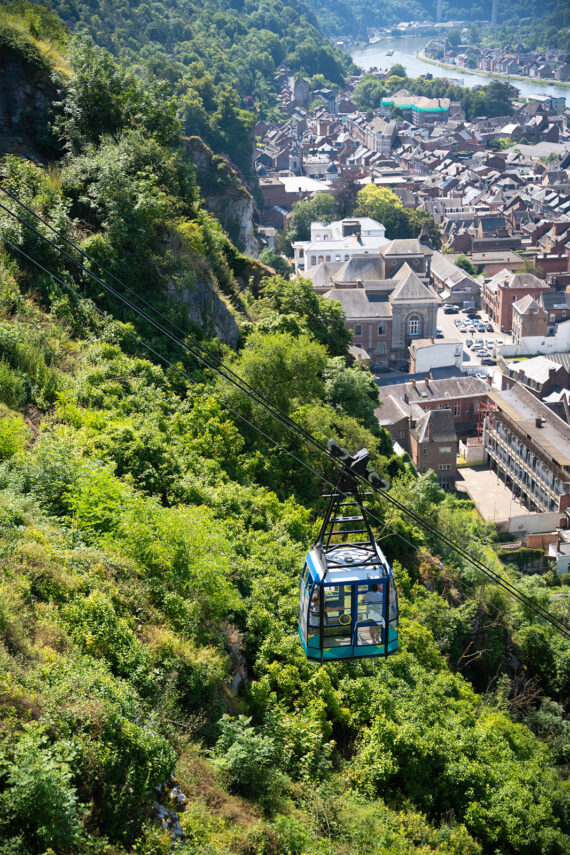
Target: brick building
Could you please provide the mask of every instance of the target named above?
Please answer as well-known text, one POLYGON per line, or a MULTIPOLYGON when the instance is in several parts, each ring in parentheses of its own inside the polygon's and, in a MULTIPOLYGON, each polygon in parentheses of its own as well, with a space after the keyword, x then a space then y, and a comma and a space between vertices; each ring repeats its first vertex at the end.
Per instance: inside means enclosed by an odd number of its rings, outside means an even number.
POLYGON ((425 412, 417 405, 413 405, 410 424, 410 453, 419 472, 424 475, 428 470, 433 470, 436 474, 438 482, 445 490, 454 489, 457 474, 456 462, 457 454, 457 436, 452 416, 450 410, 438 410, 425 412))
POLYGON ((511 330, 513 321, 513 304, 522 298, 528 295, 538 300, 542 292, 550 291, 549 286, 532 274, 528 273, 512 272, 504 269, 485 282, 481 290, 482 307, 496 324, 503 330, 511 330))
POLYGON ((466 375, 457 377, 434 380, 428 377, 421 380, 413 379, 405 383, 385 386, 380 389, 381 406, 374 411, 380 423, 404 449, 411 453, 410 435, 413 406, 418 406, 424 412, 434 412, 446 411, 450 413, 456 432, 466 434, 476 431, 479 407, 488 402, 487 391, 488 385, 477 377, 466 375))
POLYGON ((512 304, 512 334, 514 343, 519 343, 522 338, 533 336, 544 336, 547 334, 548 320, 548 314, 539 304, 534 298, 527 294, 527 295, 512 304))

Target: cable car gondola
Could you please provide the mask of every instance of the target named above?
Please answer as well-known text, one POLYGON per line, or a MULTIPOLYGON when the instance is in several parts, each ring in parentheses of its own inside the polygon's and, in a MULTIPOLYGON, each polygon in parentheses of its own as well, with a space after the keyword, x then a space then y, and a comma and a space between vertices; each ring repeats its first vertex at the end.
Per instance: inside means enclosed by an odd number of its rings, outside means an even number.
POLYGON ((380 478, 376 473, 366 471, 370 453, 364 448, 352 457, 331 440, 328 445, 329 454, 339 459, 343 466, 333 493, 324 495, 329 501, 318 538, 307 555, 300 583, 299 602, 299 634, 307 659, 322 662, 326 661, 390 655, 398 651, 398 602, 391 569, 371 530, 362 501, 367 494, 361 491, 357 476, 364 476, 373 484, 380 478))

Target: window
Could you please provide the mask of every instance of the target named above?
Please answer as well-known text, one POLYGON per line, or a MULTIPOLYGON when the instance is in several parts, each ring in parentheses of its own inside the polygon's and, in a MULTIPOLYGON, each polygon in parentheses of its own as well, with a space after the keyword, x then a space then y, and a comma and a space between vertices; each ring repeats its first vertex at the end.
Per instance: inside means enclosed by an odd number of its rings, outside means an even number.
POLYGON ((384 342, 379 342, 377 346, 377 354, 380 355, 384 355, 386 351, 386 347, 384 342))
POLYGON ((460 415, 461 411, 461 405, 459 402, 455 402, 454 407, 454 415, 456 416, 460 415))
POLYGON ((316 256, 312 255, 311 258, 311 265, 315 265, 316 263, 316 256))
POLYGON ((402 430, 398 431, 398 436, 399 438, 403 438, 406 436, 406 432, 405 430, 402 430))
POLYGON ((328 254, 325 258, 326 263, 327 262, 330 262, 331 260, 330 254, 329 256, 328 254))
POLYGON ((423 473, 427 472, 428 466, 427 468, 427 464, 423 464, 421 468, 421 470, 423 473))
POLYGON ((319 255, 318 258, 319 263, 322 263, 323 261, 323 256, 321 255, 319 255))
POLYGON ((445 463, 443 464, 439 464, 439 467, 438 467, 440 471, 449 471, 450 469, 450 465, 449 463, 445 463))
POLYGON ((466 416, 470 415, 470 409, 471 409, 469 404, 466 404, 465 407, 465 414, 466 416))
POLYGON ((361 336, 362 332, 362 329, 361 324, 355 324, 354 327, 354 336, 361 336))
POLYGON ((421 331, 421 319, 416 316, 413 316, 408 319, 407 325, 408 327, 408 335, 411 337, 416 337, 420 335, 421 331))
POLYGON ((380 336, 384 336, 386 333, 386 328, 385 324, 379 324, 378 327, 378 335, 380 336))
POLYGON ((450 446, 442 446, 439 448, 440 454, 448 454, 452 453, 452 447, 450 446))
POLYGON ((428 451, 428 447, 429 446, 426 445, 422 446, 422 453, 423 455, 427 455, 428 451))
POLYGON ((443 404, 439 403, 437 405, 437 410, 442 410, 443 408, 443 404))
POLYGON ((303 258, 304 256, 304 252, 303 248, 300 248, 299 253, 299 258, 303 258))
POLYGON ((516 294, 515 296, 514 294, 512 298, 513 303, 516 302, 517 298, 516 294))

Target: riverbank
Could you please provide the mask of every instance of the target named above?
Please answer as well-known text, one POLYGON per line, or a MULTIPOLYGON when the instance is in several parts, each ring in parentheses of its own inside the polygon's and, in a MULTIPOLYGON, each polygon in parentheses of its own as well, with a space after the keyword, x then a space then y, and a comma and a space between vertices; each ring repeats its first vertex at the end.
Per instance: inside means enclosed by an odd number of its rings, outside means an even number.
POLYGON ((486 77, 493 79, 499 78, 509 80, 520 81, 526 83, 532 83, 548 85, 553 84, 561 88, 570 89, 570 82, 544 78, 532 78, 528 76, 520 75, 514 75, 477 69, 472 69, 449 64, 427 57, 423 49, 416 52, 416 57, 426 63, 432 65, 459 73, 469 74, 486 77))

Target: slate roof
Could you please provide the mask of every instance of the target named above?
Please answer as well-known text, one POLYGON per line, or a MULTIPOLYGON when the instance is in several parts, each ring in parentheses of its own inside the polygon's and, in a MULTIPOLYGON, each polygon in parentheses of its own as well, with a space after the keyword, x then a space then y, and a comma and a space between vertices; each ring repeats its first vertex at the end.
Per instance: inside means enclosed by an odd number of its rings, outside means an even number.
POLYGON ((523 432, 540 448, 560 465, 570 468, 570 427, 548 407, 523 386, 516 381, 511 389, 502 391, 491 389, 487 393, 507 419, 514 424, 523 432), (536 425, 536 418, 544 419, 541 428, 536 425))
POLYGON ((536 300, 530 295, 526 295, 514 303, 513 304, 513 309, 516 309, 521 314, 529 314, 540 311, 540 307, 536 300))
POLYGON ((516 362, 508 363, 509 372, 517 373, 522 381, 534 380, 538 383, 542 384, 549 380, 551 369, 560 370, 561 365, 545 356, 537 356, 522 362, 516 362))
POLYGON ((456 442, 457 436, 451 410, 443 410, 426 411, 417 421, 416 426, 412 431, 419 442, 427 442, 430 438, 430 427, 433 431, 432 437, 434 441, 441 442, 456 442))
POLYGON ((391 304, 387 301, 370 301, 365 290, 358 288, 333 288, 325 293, 323 297, 333 299, 340 303, 344 311, 347 321, 350 321, 373 318, 390 318, 392 314, 391 304))
POLYGON ((343 265, 343 262, 322 262, 306 271, 303 275, 312 281, 313 287, 318 288, 326 287, 330 288, 332 283, 332 278, 343 265))
POLYGON ((371 281, 384 280, 384 265, 379 256, 354 256, 343 264, 334 275, 334 281, 338 284, 345 282, 371 281))
MULTIPOLYGON (((438 380, 429 380, 427 385, 423 380, 417 381, 415 385, 411 382, 382 386, 380 393, 381 406, 374 411, 380 425, 388 426, 397 422, 413 413, 413 409, 420 403, 444 401, 468 398, 484 394, 487 389, 487 385, 477 377, 461 374, 460 376, 443 378, 438 380)), ((430 412, 442 412, 436 410, 430 412)))
POLYGON ((428 247, 422 246, 418 239, 397 239, 391 241, 382 247, 380 251, 385 255, 407 256, 412 255, 431 255, 432 251, 428 247))
POLYGON ((412 271, 406 262, 399 271, 396 278, 401 281, 395 288, 390 297, 390 302, 401 302, 409 300, 428 302, 439 304, 439 298, 423 284, 416 274, 412 271))

